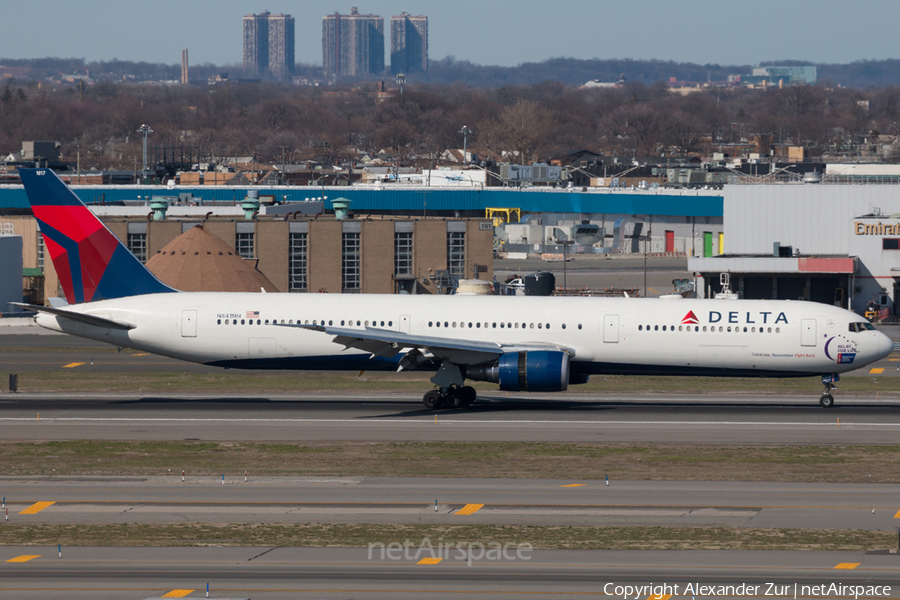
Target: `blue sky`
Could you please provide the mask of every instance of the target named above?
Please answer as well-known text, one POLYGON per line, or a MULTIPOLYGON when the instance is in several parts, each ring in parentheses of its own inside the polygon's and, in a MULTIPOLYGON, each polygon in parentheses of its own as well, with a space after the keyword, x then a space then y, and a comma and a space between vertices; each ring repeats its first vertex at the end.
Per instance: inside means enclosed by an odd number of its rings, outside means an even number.
MULTIPOLYGON (((531 0, 392 0, 358 1, 359 12, 378 14, 387 19, 402 11, 429 16, 430 58, 440 59, 450 55, 477 63, 508 66, 555 57, 658 59, 697 63, 752 64, 767 60, 797 59, 826 63, 846 63, 863 59, 900 58, 896 32, 900 17, 900 0, 758 0, 742 2, 699 0, 561 0, 554 2, 531 0)), ((308 0, 250 2, 243 0, 89 0, 43 0, 39 2, 5 2, 0 20, 0 58, 81 57, 94 61, 114 58, 179 64, 181 48, 189 48, 191 63, 233 64, 241 61, 241 17, 265 10, 290 13, 296 20, 296 62, 321 64, 321 17, 336 10, 348 14, 352 2, 308 0)))

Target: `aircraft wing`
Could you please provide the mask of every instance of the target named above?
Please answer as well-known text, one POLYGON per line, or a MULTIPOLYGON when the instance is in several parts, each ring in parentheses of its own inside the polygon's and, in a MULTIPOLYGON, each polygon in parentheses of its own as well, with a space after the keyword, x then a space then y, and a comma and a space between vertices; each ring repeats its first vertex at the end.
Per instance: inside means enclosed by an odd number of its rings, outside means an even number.
MULTIPOLYGON (((357 329, 316 325, 294 324, 275 324, 279 326, 299 328, 316 331, 335 336, 334 341, 343 345, 347 348, 359 349, 377 356, 392 358, 402 351, 413 349, 431 354, 436 358, 460 365, 484 363, 508 352, 528 350, 545 350, 573 352, 568 348, 547 343, 506 344, 476 340, 470 340, 433 336, 413 335, 392 330, 373 328, 357 329)), ((407 368, 401 360, 401 368, 407 368)))
POLYGON ((36 312, 41 312, 51 314, 62 318, 69 319, 90 325, 98 327, 127 330, 134 329, 135 325, 116 321, 109 319, 87 314, 56 308, 34 305, 25 303, 11 302, 9 304, 21 307, 36 312))

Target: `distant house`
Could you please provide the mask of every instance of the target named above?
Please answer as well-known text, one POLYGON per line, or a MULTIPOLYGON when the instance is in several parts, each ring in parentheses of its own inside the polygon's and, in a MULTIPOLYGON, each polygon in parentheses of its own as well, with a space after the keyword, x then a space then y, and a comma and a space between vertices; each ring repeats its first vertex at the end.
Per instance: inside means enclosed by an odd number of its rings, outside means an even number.
POLYGON ((447 162, 459 164, 478 162, 478 155, 470 151, 464 151, 461 149, 446 149, 440 156, 440 160, 443 162, 447 162))
POLYGON ((556 166, 571 166, 586 167, 602 161, 603 156, 590 150, 580 149, 582 150, 567 151, 562 155, 555 157, 550 160, 550 164, 556 166))

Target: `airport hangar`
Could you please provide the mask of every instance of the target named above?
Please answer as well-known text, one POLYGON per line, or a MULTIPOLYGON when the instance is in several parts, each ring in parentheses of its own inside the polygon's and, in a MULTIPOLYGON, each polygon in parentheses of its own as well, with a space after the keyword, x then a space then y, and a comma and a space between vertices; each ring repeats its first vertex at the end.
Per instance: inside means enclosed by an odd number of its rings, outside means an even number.
MULTIPOLYGON (((74 192, 94 210, 114 233, 139 256, 147 260, 178 235, 206 219, 206 227, 240 253, 258 259, 258 269, 282 291, 299 292, 335 291, 374 293, 440 293, 445 290, 437 272, 455 270, 455 277, 492 279, 494 232, 484 216, 487 208, 509 208, 532 214, 547 224, 597 224, 608 233, 603 244, 622 252, 667 252, 712 255, 722 248, 722 197, 720 191, 695 190, 583 188, 559 189, 440 188, 387 184, 376 188, 288 186, 258 187, 194 186, 71 186, 74 192), (344 285, 342 269, 345 235, 356 233, 359 245, 359 283, 353 290, 344 285), (263 203, 256 218, 247 219, 241 204, 253 192, 263 203), (338 224, 330 213, 341 199, 349 201, 350 218, 338 224), (149 218, 153 200, 168 199, 167 215, 162 221, 149 218), (399 272, 400 242, 411 244, 403 272, 399 272), (456 240, 456 265, 451 264, 450 239, 456 240), (305 214, 318 203, 325 215, 305 214), (305 233, 306 250, 297 248, 305 233), (252 252, 248 252, 247 241, 252 239, 252 252)), ((11 223, 17 235, 22 236, 24 266, 43 270, 44 298, 58 295, 58 282, 51 261, 44 259, 43 247, 22 186, 0 186, 0 216, 0 221, 11 223)), ((563 246, 531 246, 531 252, 563 253, 563 246)), ((591 248, 569 248, 568 252, 587 251, 591 248)))
POLYGON ((827 178, 821 183, 728 184, 724 188, 724 206, 725 252, 718 256, 689 258, 687 267, 695 273, 697 294, 709 297, 720 291, 720 273, 730 273, 732 290, 749 299, 768 299, 809 300, 842 306, 862 314, 873 301, 882 320, 894 314, 900 298, 900 185, 884 183, 828 183, 827 178))

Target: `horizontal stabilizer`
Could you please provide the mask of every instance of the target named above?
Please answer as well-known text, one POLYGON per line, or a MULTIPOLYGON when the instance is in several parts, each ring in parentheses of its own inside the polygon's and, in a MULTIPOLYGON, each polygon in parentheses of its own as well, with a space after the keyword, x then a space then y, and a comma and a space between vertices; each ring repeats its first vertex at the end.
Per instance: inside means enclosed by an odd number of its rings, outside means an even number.
POLYGON ((69 319, 93 326, 113 329, 128 330, 136 328, 133 324, 119 322, 104 318, 63 309, 53 308, 23 303, 13 302, 9 304, 23 308, 30 311, 47 313, 59 317, 69 319))

